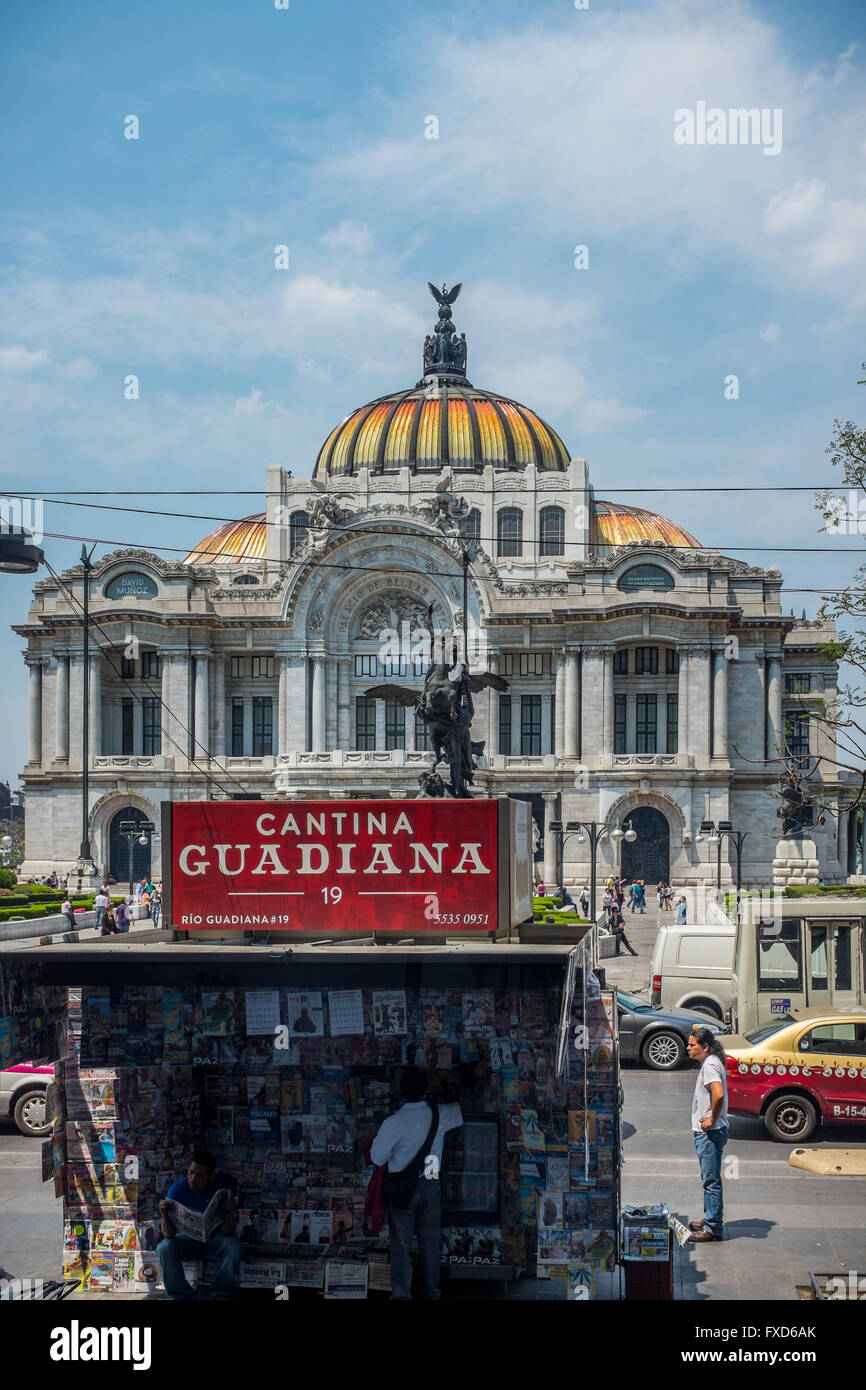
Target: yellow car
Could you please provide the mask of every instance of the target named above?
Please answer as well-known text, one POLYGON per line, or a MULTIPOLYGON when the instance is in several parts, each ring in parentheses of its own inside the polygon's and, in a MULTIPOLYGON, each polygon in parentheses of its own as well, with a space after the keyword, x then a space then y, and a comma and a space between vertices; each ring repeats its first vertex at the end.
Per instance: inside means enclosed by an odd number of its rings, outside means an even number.
POLYGON ((812 1007, 787 1013, 743 1035, 733 1034, 722 1039, 726 1057, 729 1114, 761 1117, 770 1136, 783 1142, 802 1143, 812 1134, 819 1122, 835 1124, 866 1123, 866 1010, 812 1007))

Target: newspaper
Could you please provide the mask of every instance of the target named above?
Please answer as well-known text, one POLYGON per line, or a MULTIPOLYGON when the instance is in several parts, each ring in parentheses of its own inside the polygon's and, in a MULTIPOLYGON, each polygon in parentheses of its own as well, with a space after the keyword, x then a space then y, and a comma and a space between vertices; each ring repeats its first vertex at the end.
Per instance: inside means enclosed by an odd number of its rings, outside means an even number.
POLYGON ((170 1201, 169 1219, 175 1227, 177 1235, 203 1243, 207 1241, 214 1230, 222 1221, 222 1204, 224 1199, 231 1195, 228 1189, 220 1188, 214 1194, 204 1212, 196 1211, 184 1206, 175 1200, 170 1201))

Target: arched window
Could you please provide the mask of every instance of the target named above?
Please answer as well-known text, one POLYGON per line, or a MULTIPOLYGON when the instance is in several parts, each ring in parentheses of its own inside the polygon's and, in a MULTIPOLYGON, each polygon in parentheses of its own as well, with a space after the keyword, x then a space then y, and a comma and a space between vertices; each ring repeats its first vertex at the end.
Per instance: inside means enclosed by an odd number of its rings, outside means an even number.
POLYGON ((560 556, 564 554, 565 536, 565 513, 562 507, 553 505, 541 509, 539 520, 540 556, 560 556))
POLYGON ((306 541, 311 518, 306 511, 299 510, 292 513, 290 517, 290 555, 306 541))
POLYGON ((481 512, 476 508, 472 508, 463 524, 463 535, 468 539, 476 542, 480 541, 481 535, 481 512))
POLYGON ((515 507, 504 507, 497 513, 497 557, 515 557, 522 555, 522 513, 520 509, 515 507))

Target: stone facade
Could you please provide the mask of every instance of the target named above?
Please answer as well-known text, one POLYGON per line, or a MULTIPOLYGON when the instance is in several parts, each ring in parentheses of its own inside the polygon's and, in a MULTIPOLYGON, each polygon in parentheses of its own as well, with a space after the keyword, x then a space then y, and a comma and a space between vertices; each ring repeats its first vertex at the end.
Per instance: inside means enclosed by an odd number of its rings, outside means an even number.
MULTIPOLYGON (((533 797, 547 879, 561 874, 551 820, 623 823, 640 811, 655 811, 670 880, 678 886, 715 880, 716 860, 696 838, 701 820, 727 821, 747 833, 742 874, 747 885, 769 884, 779 831, 774 797, 784 719, 806 683, 811 697, 833 700, 837 670, 817 650, 835 634, 829 622, 796 620, 781 612, 781 575, 702 549, 642 540, 593 555, 587 525, 594 499, 584 461, 575 459, 566 473, 487 468, 458 476, 450 487, 480 513, 478 550, 468 572, 469 628, 481 644, 476 664, 507 676, 508 695, 485 690, 477 697, 473 737, 485 741, 477 791, 533 797), (539 511, 553 502, 565 512, 563 553, 540 557, 536 541, 539 511), (496 516, 502 505, 520 508, 523 518, 522 555, 496 556, 496 516)), ((254 793, 294 797, 413 795, 431 755, 416 744, 415 720, 382 702, 358 706, 366 690, 386 680, 421 688, 421 671, 383 665, 397 633, 408 656, 430 604, 437 627, 460 625, 462 600, 461 548, 453 527, 437 525, 429 505, 442 479, 403 468, 384 478, 363 470, 325 485, 338 506, 291 551, 290 517, 320 504, 324 487, 269 469, 265 554, 197 564, 170 563, 146 551, 118 551, 98 561, 91 578, 91 705, 89 834, 100 871, 112 868, 111 821, 131 806, 157 823, 162 800, 254 793)), ((24 637, 30 676, 30 750, 26 768, 28 874, 73 866, 81 837, 81 567, 61 576, 76 602, 52 579, 38 581, 24 637)), ((847 846, 831 816, 813 832, 824 880, 847 877, 847 846)), ((589 870, 586 848, 574 836, 564 843, 565 880, 584 881, 589 870)), ((604 841, 598 859, 602 875, 621 865, 604 841)), ((634 866, 649 876, 665 864, 651 858, 634 866)), ((810 721, 810 753, 827 752, 810 721)), ((722 880, 733 876, 726 844, 722 880)), ((158 840, 150 871, 161 871, 158 840)))

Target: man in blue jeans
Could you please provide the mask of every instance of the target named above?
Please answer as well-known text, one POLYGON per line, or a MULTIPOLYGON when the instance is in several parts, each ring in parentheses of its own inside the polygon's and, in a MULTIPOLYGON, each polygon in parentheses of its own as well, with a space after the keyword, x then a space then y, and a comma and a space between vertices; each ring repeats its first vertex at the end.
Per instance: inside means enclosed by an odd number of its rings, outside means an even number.
POLYGON ((692 1105, 692 1127, 704 1190, 704 1215, 702 1220, 688 1223, 695 1242, 721 1241, 724 1236, 722 1179, 721 1173, 723 1152, 728 1136, 728 1103, 724 1053, 716 1036, 708 1027, 693 1030, 688 1042, 688 1055, 700 1065, 692 1105))
POLYGON ((215 1299, 228 1299, 236 1296, 239 1283, 240 1262, 245 1248, 236 1235, 236 1199, 228 1194, 223 1200, 221 1208, 222 1220, 205 1243, 178 1235, 172 1217, 173 1203, 178 1204, 203 1213, 222 1184, 216 1183, 216 1163, 211 1154, 204 1150, 196 1150, 189 1161, 186 1177, 174 1183, 159 1204, 163 1239, 158 1244, 157 1253, 160 1260, 167 1294, 174 1300, 194 1300, 196 1291, 188 1284, 183 1271, 183 1262, 211 1258, 219 1259, 220 1263, 212 1284, 210 1298, 215 1299))
MULTIPOLYGON (((445 1133, 464 1124, 460 1104, 454 1103, 438 1106, 438 1123, 414 1193, 404 1209, 388 1203, 392 1301, 409 1301, 411 1297, 411 1245, 413 1234, 417 1237, 423 1301, 437 1301, 440 1297, 441 1247, 441 1203, 439 1173, 441 1166, 445 1133)), ((398 1173, 409 1166, 424 1144, 432 1125, 432 1111, 425 1099, 427 1084, 425 1074, 413 1066, 403 1072, 399 1087, 405 1104, 383 1122, 371 1146, 371 1161, 378 1166, 387 1164, 389 1173, 398 1173)))

